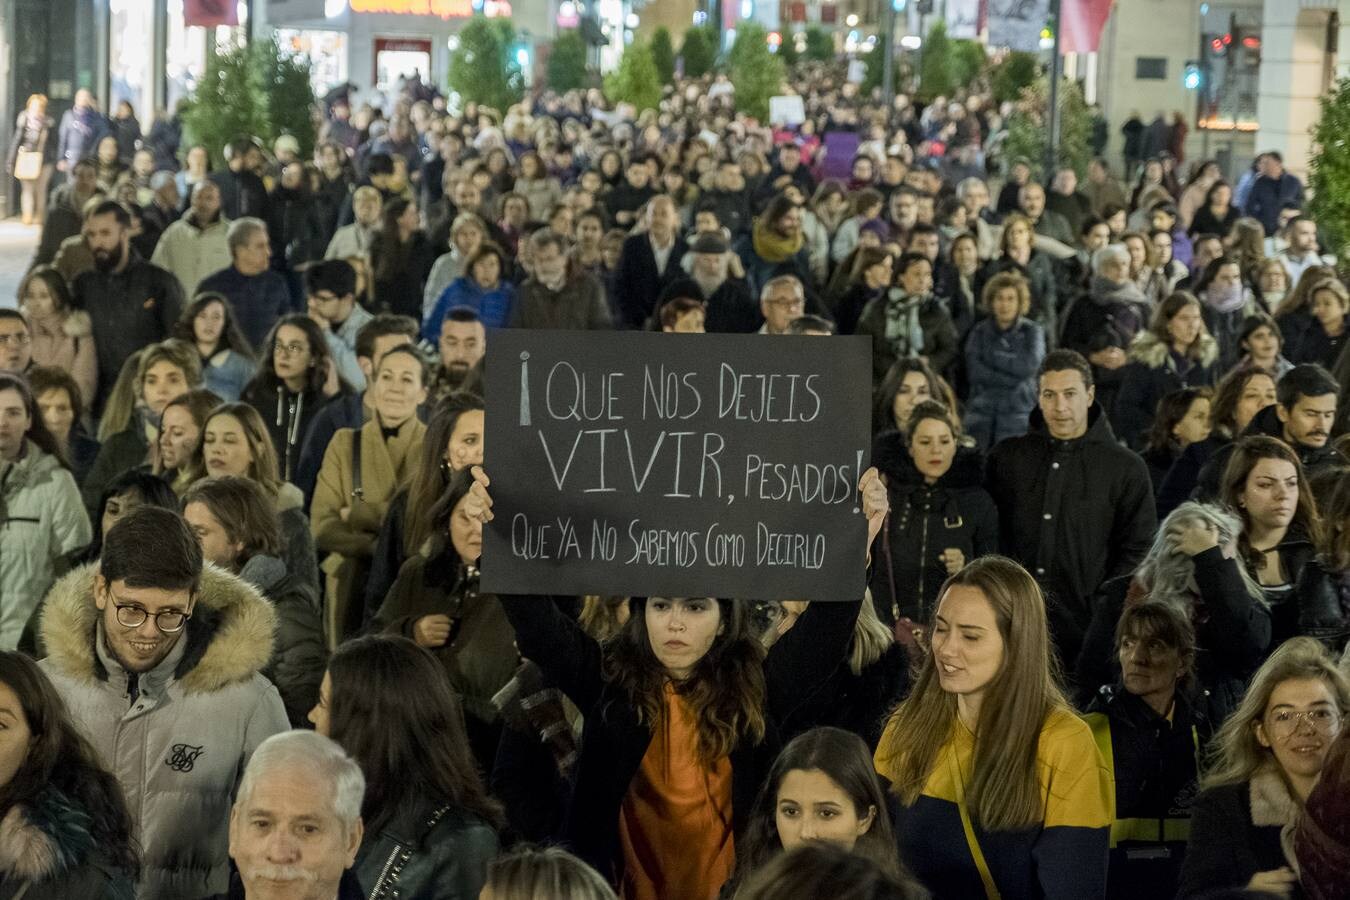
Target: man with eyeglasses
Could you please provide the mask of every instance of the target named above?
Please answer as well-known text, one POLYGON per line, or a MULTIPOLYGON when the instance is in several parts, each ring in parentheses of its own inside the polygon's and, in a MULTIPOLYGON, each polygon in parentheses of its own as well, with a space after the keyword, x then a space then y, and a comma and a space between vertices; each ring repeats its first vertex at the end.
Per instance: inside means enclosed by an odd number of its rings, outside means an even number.
POLYGON ((0 371, 20 375, 27 373, 32 364, 31 350, 32 342, 31 331, 23 314, 14 309, 0 308, 0 371))
POLYGON ((128 513, 106 532, 100 560, 65 575, 47 595, 40 630, 49 655, 41 663, 77 724, 124 790, 142 854, 141 900, 194 900, 226 891, 229 879, 227 828, 232 797, 253 750, 267 738, 290 727, 277 689, 260 672, 271 660, 276 619, 272 606, 247 584, 216 567, 205 567, 198 539, 177 512, 144 505, 128 513))

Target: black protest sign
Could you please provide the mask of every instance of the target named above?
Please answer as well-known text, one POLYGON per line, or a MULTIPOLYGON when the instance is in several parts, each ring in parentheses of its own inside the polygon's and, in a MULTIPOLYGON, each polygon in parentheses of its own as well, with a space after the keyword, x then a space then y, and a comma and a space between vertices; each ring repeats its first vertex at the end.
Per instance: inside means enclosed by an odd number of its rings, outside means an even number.
POLYGON ((704 596, 756 599, 856 600, 864 592, 866 527, 857 486, 870 445, 871 343, 864 337, 663 334, 505 330, 493 332, 487 366, 486 445, 495 519, 484 531, 482 588, 495 593, 704 596))

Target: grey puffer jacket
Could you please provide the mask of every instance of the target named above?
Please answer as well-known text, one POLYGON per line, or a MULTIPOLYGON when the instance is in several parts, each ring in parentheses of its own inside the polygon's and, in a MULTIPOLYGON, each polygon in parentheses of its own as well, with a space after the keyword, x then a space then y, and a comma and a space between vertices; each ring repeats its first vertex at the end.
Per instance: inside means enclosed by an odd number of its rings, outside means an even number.
POLYGON ((41 664, 69 708, 72 717, 124 788, 135 829, 134 838, 143 853, 139 900, 196 900, 226 891, 229 878, 228 819, 237 782, 255 748, 268 737, 290 727, 277 689, 259 673, 271 657, 277 618, 271 606, 252 586, 210 565, 204 569, 192 618, 168 657, 150 671, 137 676, 126 671, 107 650, 93 594, 97 562, 75 570, 57 582, 46 599, 40 627, 49 655, 41 664))
POLYGON ((17 646, 30 616, 55 579, 61 559, 85 547, 91 539, 90 523, 73 476, 55 457, 43 451, 30 441, 25 441, 25 455, 14 463, 0 462, 0 649, 11 650, 17 646))

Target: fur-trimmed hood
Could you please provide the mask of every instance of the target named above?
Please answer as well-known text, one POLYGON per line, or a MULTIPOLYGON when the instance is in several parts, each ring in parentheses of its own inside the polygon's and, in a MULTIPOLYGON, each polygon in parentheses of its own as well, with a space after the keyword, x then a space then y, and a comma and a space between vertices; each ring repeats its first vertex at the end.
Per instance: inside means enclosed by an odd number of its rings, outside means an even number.
MULTIPOLYGON (((208 563, 203 570, 195 610, 182 639, 188 643, 173 676, 187 693, 209 693, 252 677, 266 666, 272 655, 276 616, 271 604, 246 582, 208 563)), ((99 565, 97 561, 74 570, 58 581, 48 594, 39 627, 51 664, 73 679, 89 683, 106 679, 107 674, 95 651, 96 627, 100 615, 93 598, 94 577, 99 565)))
POLYGON ((0 874, 9 881, 41 883, 59 878, 80 867, 92 864, 101 868, 104 848, 98 846, 89 814, 59 789, 49 785, 34 802, 14 804, 0 820, 0 874))
MULTIPOLYGON (((1160 368, 1168 361, 1170 347, 1150 331, 1145 330, 1136 335, 1129 348, 1129 360, 1140 362, 1151 368, 1160 368)), ((1218 343, 1209 333, 1202 333, 1197 340, 1198 353, 1191 356, 1202 368, 1212 365, 1218 358, 1219 352, 1218 343)))

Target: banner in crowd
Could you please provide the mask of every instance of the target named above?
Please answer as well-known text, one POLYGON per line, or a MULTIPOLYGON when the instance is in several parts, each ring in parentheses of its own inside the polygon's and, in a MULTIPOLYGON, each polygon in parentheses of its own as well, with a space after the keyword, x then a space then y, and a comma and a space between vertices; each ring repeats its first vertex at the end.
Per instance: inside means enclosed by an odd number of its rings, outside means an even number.
POLYGON ((870 449, 870 342, 864 337, 701 335, 505 330, 494 333, 488 361, 486 430, 494 519, 483 532, 482 586, 493 593, 642 596, 708 596, 753 599, 851 600, 863 595, 867 530, 857 485, 870 449))
POLYGON ((988 43, 992 47, 1006 47, 1013 50, 1032 52, 1039 52, 1042 31, 1047 25, 1050 9, 1050 0, 987 0, 988 43))

